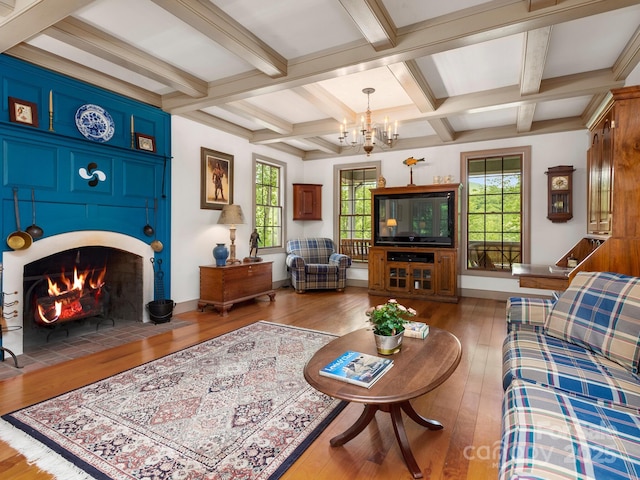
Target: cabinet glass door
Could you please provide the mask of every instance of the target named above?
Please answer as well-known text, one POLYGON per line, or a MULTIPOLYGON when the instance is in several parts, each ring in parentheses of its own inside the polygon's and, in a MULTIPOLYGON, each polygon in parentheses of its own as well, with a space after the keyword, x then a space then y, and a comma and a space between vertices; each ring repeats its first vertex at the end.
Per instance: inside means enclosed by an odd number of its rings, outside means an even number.
POLYGON ((387 284, 389 290, 398 290, 407 291, 409 288, 409 269, 405 266, 400 266, 388 265, 387 271, 388 273, 387 278, 388 286, 387 284))
POLYGON ((412 290, 417 293, 433 293, 434 289, 433 278, 433 265, 427 266, 415 266, 411 268, 412 276, 412 282, 413 280, 412 290))

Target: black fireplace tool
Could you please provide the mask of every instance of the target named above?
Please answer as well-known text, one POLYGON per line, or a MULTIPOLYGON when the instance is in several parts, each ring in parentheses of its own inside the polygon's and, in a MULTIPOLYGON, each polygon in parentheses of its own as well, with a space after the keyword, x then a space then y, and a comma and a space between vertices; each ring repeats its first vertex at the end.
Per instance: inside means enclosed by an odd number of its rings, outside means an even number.
POLYGON ((155 294, 155 300, 147 304, 151 320, 155 323, 162 323, 170 321, 173 311, 175 305, 173 301, 165 299, 164 280, 164 273, 162 270, 162 259, 151 258, 150 260, 154 267, 154 274, 155 282, 154 286, 155 294))

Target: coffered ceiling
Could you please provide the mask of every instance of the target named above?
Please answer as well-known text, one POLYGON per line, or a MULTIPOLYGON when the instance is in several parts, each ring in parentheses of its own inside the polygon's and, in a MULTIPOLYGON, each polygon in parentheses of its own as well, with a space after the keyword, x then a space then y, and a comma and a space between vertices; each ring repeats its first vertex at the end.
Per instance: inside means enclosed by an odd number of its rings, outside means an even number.
POLYGON ((255 144, 267 144, 309 160, 355 153, 339 142, 339 124, 345 119, 350 132, 368 107, 363 88, 375 88, 369 99, 374 122, 381 124, 385 116, 398 121, 399 138, 394 149, 406 149, 585 128, 611 89, 640 82, 640 0, 280 0, 273 2, 257 0, 0 0, 0 51, 136 99, 247 139, 255 144))

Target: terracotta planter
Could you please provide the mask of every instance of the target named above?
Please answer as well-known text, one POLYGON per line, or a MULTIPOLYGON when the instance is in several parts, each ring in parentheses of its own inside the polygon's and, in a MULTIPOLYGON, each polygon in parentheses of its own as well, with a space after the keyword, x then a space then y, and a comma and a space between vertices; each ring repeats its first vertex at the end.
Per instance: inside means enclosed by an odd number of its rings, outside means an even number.
POLYGON ((400 351, 404 334, 404 331, 403 331, 393 336, 387 336, 374 334, 377 350, 379 354, 384 355, 391 355, 396 353, 400 351))

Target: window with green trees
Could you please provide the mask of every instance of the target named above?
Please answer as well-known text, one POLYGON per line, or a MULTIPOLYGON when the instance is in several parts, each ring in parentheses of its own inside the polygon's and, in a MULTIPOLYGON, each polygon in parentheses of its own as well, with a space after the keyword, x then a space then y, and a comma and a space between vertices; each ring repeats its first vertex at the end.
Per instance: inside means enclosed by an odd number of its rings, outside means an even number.
POLYGON ((370 190, 377 187, 377 167, 358 168, 343 169, 339 170, 340 195, 340 205, 338 222, 339 228, 340 251, 350 256, 353 262, 367 262, 371 233, 371 195, 370 190))
POLYGON ((259 249, 283 248, 283 224, 282 220, 283 202, 283 173, 284 165, 280 165, 272 161, 267 161, 262 158, 254 158, 255 198, 254 225, 259 237, 259 249))
POLYGON ((468 156, 464 161, 464 170, 466 181, 466 269, 470 270, 511 272, 512 264, 523 262, 525 211, 525 156, 523 152, 501 152, 491 151, 488 155, 468 156))

